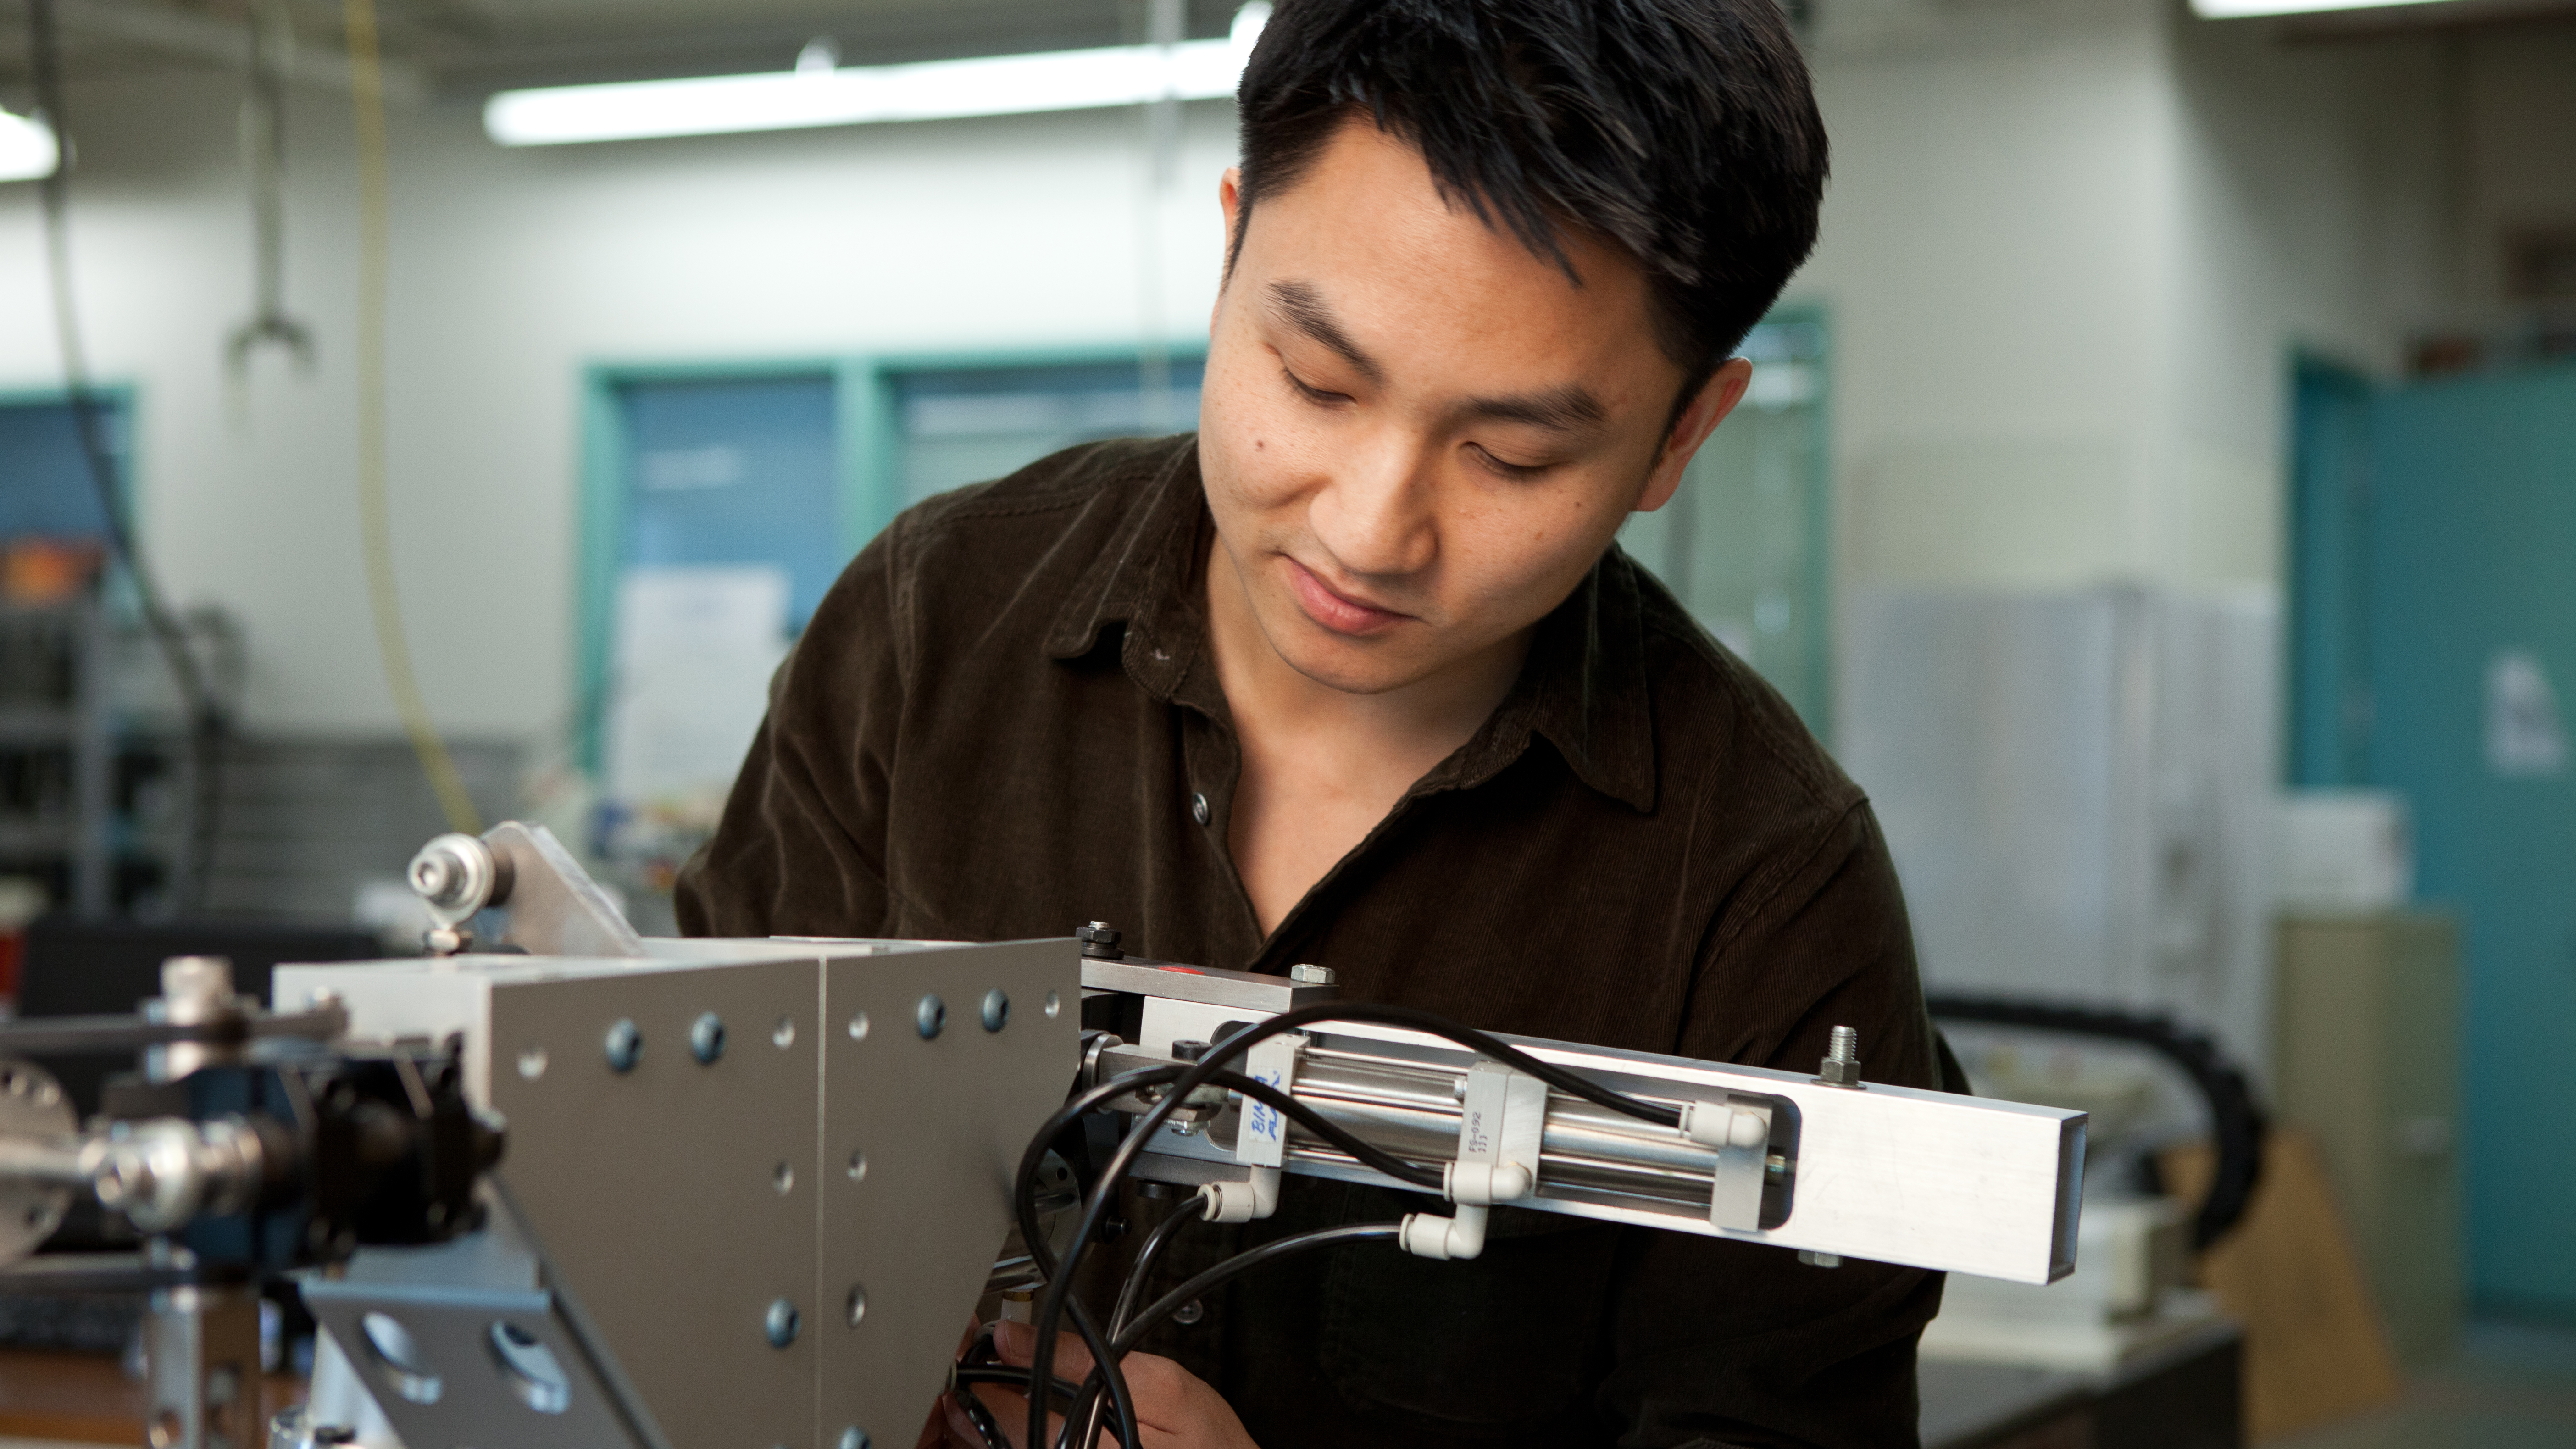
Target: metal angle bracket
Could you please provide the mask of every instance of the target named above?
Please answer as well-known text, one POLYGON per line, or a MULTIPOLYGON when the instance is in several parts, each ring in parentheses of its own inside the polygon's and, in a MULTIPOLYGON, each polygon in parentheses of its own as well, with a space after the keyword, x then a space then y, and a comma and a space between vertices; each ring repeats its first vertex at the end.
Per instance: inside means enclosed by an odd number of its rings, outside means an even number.
POLYGON ((1679 1129, 1692 1141, 1716 1151, 1708 1221, 1717 1229, 1749 1232, 1761 1229, 1762 1200, 1768 1165, 1772 1105, 1760 1099, 1731 1094, 1722 1102, 1693 1102, 1686 1107, 1679 1129))
MULTIPOLYGON (((1278 1109, 1262 1102, 1246 1099, 1236 1140, 1236 1160, 1252 1166, 1278 1168, 1285 1164, 1287 1119, 1278 1109)), ((1245 1074, 1284 1093, 1292 1092, 1298 1061, 1310 1038, 1297 1034, 1284 1034, 1257 1041, 1246 1055, 1245 1074)))
POLYGON ((1547 1108, 1548 1088, 1541 1080, 1490 1061, 1479 1060, 1471 1064, 1463 1079, 1458 1161, 1461 1167, 1476 1166, 1494 1169, 1517 1164, 1527 1175, 1528 1191, 1536 1190, 1547 1108))
POLYGON ((343 1282, 316 1278, 301 1287, 304 1301, 352 1364, 404 1443, 414 1445, 473 1445, 480 1449, 649 1449, 631 1429, 552 1293, 540 1288, 463 1287, 433 1283, 343 1282))

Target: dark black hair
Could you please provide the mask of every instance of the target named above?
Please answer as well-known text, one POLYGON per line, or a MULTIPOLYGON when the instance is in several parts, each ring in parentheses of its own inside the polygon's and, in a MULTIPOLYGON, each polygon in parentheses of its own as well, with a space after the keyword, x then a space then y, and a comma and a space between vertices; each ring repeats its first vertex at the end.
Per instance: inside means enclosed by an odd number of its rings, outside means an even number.
POLYGON ((1741 342, 1814 247, 1828 148, 1804 62, 1777 0, 1278 0, 1239 85, 1241 173, 1237 252, 1259 199, 1290 190, 1347 118, 1360 114, 1419 149, 1442 191, 1576 276, 1558 230, 1568 225, 1599 235, 1626 252, 1648 276, 1657 346, 1685 372, 1685 402, 1741 342))

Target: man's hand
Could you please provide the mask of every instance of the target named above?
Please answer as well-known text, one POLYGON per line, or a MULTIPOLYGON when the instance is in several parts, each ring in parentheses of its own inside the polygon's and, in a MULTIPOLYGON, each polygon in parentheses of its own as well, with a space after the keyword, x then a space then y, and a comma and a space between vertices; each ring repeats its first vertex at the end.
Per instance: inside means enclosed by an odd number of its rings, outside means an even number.
MULTIPOLYGON (((1213 1388, 1168 1358, 1132 1352, 1122 1360, 1134 1405, 1141 1444, 1130 1449, 1258 1449, 1231 1408, 1213 1388)), ((1014 1449, 1024 1449, 1028 1405, 1025 1396, 996 1385, 976 1385, 968 1389, 989 1409, 1014 1449)), ((967 1414, 952 1398, 942 1398, 938 1420, 948 1449, 983 1449, 984 1443, 967 1414)), ((1005 1364, 1025 1368, 1030 1364, 1035 1336, 1030 1326, 1005 1321, 995 1327, 995 1346, 1005 1364)), ((1093 1363, 1082 1341, 1073 1334, 1058 1336, 1052 1372, 1055 1377, 1078 1384, 1090 1373, 1093 1363)), ((1062 1431, 1062 1417, 1051 1413, 1048 1423, 1049 1445, 1062 1431)), ((1102 1445, 1114 1444, 1114 1437, 1104 1432, 1102 1445)))

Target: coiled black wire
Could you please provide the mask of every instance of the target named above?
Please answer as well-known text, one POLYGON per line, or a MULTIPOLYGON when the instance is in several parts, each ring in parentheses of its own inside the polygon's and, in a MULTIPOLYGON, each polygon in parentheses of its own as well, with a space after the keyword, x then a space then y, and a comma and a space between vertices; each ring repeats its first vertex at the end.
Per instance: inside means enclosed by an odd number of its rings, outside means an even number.
MULTIPOLYGON (((1541 1061, 1489 1034, 1419 1009, 1388 1005, 1335 1003, 1295 1009, 1272 1016, 1215 1044, 1204 1057, 1167 1079, 1165 1067, 1129 1074, 1081 1094, 1042 1128, 1025 1155, 1016 1196, 1031 1253, 1049 1283, 1033 1320, 1032 1384, 1050 1375, 1058 1326, 1070 1312, 1079 1327, 1087 1317, 1070 1297, 1075 1268, 1104 1223, 1119 1184, 1145 1145, 1194 1089, 1208 1083, 1257 1042, 1318 1022, 1337 1021, 1398 1026, 1447 1039, 1585 1100, 1658 1125, 1678 1127, 1679 1109, 1633 1098, 1569 1070, 1541 1061), (1060 1271, 1037 1231, 1033 1192, 1037 1161, 1057 1132, 1081 1112, 1149 1082, 1170 1085, 1115 1150, 1089 1200, 1060 1271)), ((1116 1353, 1090 1348, 1118 1411, 1120 1424, 1132 1430, 1135 1421, 1116 1353)), ((1027 1442, 1033 1446, 1045 1443, 1045 1402, 1031 1394, 1027 1442)), ((1270 1261, 1267 1251, 1310 1238, 1324 1241, 1321 1233, 1277 1241, 1219 1265, 1219 1269, 1241 1260, 1270 1261)), ((1395 1225, 1356 1225, 1350 1230, 1366 1237, 1394 1236, 1395 1225)), ((1428 1174, 1417 1168, 1403 1179, 1418 1183, 1428 1174)), ((1068 1417, 1067 1434, 1075 1432, 1075 1419, 1068 1417)))

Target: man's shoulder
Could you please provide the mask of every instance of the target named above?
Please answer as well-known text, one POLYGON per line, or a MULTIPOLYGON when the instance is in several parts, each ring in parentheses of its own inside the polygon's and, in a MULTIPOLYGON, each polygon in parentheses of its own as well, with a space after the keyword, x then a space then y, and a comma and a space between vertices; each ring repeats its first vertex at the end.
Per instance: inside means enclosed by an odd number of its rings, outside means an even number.
POLYGON ((1753 814, 1812 828, 1838 821, 1865 799, 1791 703, 1749 663, 1723 644, 1648 570, 1622 555, 1636 582, 1643 658, 1653 714, 1660 797, 1688 808, 1717 808, 1730 815, 1753 814))

